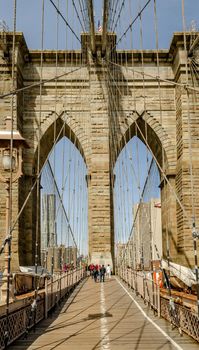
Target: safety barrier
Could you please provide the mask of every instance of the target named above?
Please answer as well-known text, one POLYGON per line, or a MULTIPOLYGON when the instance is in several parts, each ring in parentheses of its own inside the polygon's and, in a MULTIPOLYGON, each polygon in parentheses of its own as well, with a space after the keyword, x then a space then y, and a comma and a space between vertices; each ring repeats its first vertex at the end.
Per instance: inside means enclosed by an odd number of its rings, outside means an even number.
POLYGON ((180 329, 193 338, 199 342, 199 321, 198 317, 195 312, 191 309, 182 305, 175 303, 175 301, 166 299, 166 298, 161 297, 161 316, 168 320, 171 324, 180 329))
POLYGON ((148 274, 143 272, 130 269, 125 269, 120 266, 117 270, 117 273, 120 278, 127 283, 130 288, 131 288, 147 302, 157 313, 159 317, 161 316, 169 321, 173 326, 178 328, 180 332, 183 331, 190 336, 199 342, 199 321, 198 317, 194 308, 190 308, 183 305, 181 305, 172 298, 167 298, 161 295, 159 285, 151 278, 150 273, 148 274))
POLYGON ((22 335, 26 335, 30 329, 36 325, 40 321, 48 316, 48 312, 65 296, 85 277, 85 273, 83 268, 80 268, 63 273, 59 276, 53 276, 50 280, 46 280, 45 285, 45 291, 41 291, 37 296, 36 299, 34 298, 25 306, 21 307, 16 310, 9 312, 9 316, 4 315, 0 317, 0 348, 1 350, 5 348, 5 343, 10 344, 17 339, 22 335))
POLYGON ((160 289, 158 285, 145 274, 144 274, 140 271, 136 271, 131 269, 127 269, 126 268, 125 273, 121 267, 118 271, 118 275, 133 289, 147 302, 151 305, 151 307, 159 313, 160 311, 160 289))
POLYGON ((74 288, 77 283, 84 277, 84 273, 83 269, 77 269, 79 270, 74 270, 68 271, 63 274, 52 277, 50 280, 46 280, 45 287, 45 316, 47 319, 47 314, 59 301, 61 299, 68 293, 69 293, 72 288, 74 288))

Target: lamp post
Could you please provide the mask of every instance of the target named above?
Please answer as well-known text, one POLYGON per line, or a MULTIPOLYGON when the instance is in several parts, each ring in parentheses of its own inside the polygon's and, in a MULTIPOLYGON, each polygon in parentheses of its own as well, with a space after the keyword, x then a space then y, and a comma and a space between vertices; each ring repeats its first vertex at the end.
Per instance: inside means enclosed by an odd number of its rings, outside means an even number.
POLYGON ((6 212, 5 229, 6 233, 4 242, 1 249, 1 254, 4 250, 4 270, 2 282, 1 293, 1 301, 6 301, 7 309, 9 304, 10 294, 10 283, 11 261, 11 242, 12 238, 11 225, 11 185, 19 179, 22 174, 22 152, 24 147, 28 148, 28 145, 24 138, 21 135, 19 131, 11 131, 11 118, 7 117, 6 120, 6 130, 0 130, 0 182, 5 183, 6 197, 6 212), (11 146, 11 138, 12 140, 12 149, 11 146))

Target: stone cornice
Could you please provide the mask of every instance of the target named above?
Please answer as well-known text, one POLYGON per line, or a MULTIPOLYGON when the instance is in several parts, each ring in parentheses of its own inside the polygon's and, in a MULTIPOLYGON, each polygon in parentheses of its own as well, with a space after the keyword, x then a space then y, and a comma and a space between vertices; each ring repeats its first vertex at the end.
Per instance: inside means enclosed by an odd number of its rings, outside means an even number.
MULTIPOLYGON (((44 62, 53 61, 56 59, 56 52, 58 55, 58 61, 64 62, 66 58, 66 62, 71 62, 71 59, 78 64, 80 62, 82 62, 83 55, 82 52, 84 51, 85 47, 89 45, 89 36, 86 32, 81 35, 82 46, 83 50, 59 50, 58 52, 55 50, 43 50, 43 56, 44 62)), ((170 64, 172 63, 177 52, 180 48, 184 50, 184 36, 183 32, 174 32, 169 49, 158 49, 160 63, 166 63, 170 64)), ((28 49, 24 36, 22 32, 16 32, 16 44, 22 51, 22 55, 24 55, 24 61, 30 61, 39 62, 40 60, 41 51, 28 49)), ((116 54, 118 61, 121 65, 122 62, 131 64, 133 59, 135 63, 141 62, 141 50, 117 50, 116 54)), ((152 50, 143 50, 143 55, 144 63, 156 62, 156 49, 152 50)), ((7 45, 8 49, 12 49, 12 32, 7 32, 6 37, 7 45)), ((187 32, 186 34, 187 46, 189 47, 190 40, 192 32, 187 32)), ((112 41, 112 44, 114 44, 116 37, 115 33, 107 33, 112 41)), ((98 40, 100 45, 101 34, 96 34, 97 42, 98 40)), ((199 34, 198 32, 195 34, 199 34)))

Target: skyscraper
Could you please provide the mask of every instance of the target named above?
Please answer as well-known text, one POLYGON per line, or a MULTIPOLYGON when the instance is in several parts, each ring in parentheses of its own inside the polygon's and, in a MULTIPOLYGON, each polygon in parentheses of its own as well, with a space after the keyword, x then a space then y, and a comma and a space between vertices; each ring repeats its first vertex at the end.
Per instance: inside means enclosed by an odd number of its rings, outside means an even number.
POLYGON ((57 241, 56 222, 56 196, 53 194, 44 194, 42 195, 41 208, 41 250, 45 250, 49 247, 53 247, 57 245, 57 241))

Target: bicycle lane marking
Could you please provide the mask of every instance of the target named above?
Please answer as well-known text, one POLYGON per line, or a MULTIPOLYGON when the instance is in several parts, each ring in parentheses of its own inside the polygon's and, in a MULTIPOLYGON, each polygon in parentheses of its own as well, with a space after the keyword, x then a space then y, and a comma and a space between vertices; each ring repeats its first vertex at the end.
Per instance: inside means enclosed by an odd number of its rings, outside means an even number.
POLYGON ((184 350, 181 346, 176 343, 166 332, 151 319, 145 312, 133 297, 128 291, 122 284, 118 279, 116 276, 115 278, 120 285, 125 291, 133 301, 137 307, 148 321, 160 332, 161 332, 168 341, 179 350, 184 350))
POLYGON ((108 333, 108 329, 106 315, 105 317, 106 311, 105 299, 104 288, 104 284, 105 283, 101 282, 101 286, 100 301, 100 309, 102 316, 100 320, 101 322, 101 350, 110 350, 110 341, 108 333))

